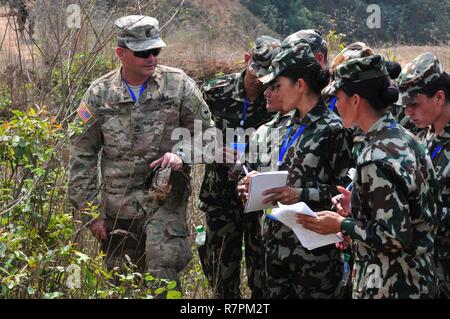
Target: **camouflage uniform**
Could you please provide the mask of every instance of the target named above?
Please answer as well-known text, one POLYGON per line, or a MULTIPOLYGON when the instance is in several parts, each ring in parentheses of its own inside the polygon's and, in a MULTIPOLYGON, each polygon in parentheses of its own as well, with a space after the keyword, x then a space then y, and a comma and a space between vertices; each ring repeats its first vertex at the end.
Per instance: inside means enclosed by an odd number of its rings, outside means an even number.
MULTIPOLYGON (((303 126, 307 126, 303 132, 282 157, 282 165, 276 169, 289 171, 288 186, 301 189, 298 201, 306 202, 313 210, 321 210, 330 208, 330 198, 338 193, 336 185, 344 185, 347 172, 352 163, 350 146, 351 140, 337 115, 328 109, 321 99, 316 106, 301 119, 298 110, 294 111, 286 125, 292 128, 290 138, 303 126)), ((282 223, 265 218, 266 277, 266 298, 331 298, 335 296, 335 291, 341 278, 342 266, 339 257, 339 250, 333 245, 327 246, 310 251, 304 248, 293 231, 282 223)), ((310 63, 314 57, 308 44, 301 43, 280 53, 272 62, 271 73, 260 80, 264 83, 268 83, 276 78, 285 70, 295 63, 310 63)))
MULTIPOLYGON (((185 165, 183 170, 171 174, 172 189, 165 202, 161 204, 150 198, 146 185, 150 171, 149 164, 172 150, 177 141, 171 141, 172 131, 178 127, 188 128, 193 134, 194 120, 200 120, 204 129, 214 125, 208 107, 194 81, 178 69, 158 65, 148 81, 145 90, 134 103, 121 75, 121 69, 114 70, 93 82, 83 98, 78 111, 79 118, 84 124, 81 131, 71 136, 69 190, 70 201, 78 208, 84 208, 88 201, 98 204, 106 223, 109 238, 103 242, 103 248, 106 252, 106 264, 109 269, 124 264, 126 254, 131 258, 132 262, 159 278, 174 280, 179 284, 178 272, 185 268, 192 256, 190 245, 187 238, 188 232, 186 217, 187 199, 190 193, 189 180, 189 166, 185 165), (101 175, 101 186, 97 182, 97 166, 101 175), (96 200, 98 189, 100 189, 100 201, 96 200)), ((119 40, 130 41, 130 45, 160 47, 164 45, 158 34, 158 24, 155 19, 147 17, 135 23, 135 15, 116 20, 116 25, 121 31, 129 23, 134 26, 119 34, 119 40), (136 36, 143 36, 144 39, 131 43, 136 36)), ((190 145, 186 145, 185 152, 189 151, 190 145)), ((84 217, 83 222, 89 222, 88 217, 84 217)))
MULTIPOLYGON (((351 195, 352 218, 345 219, 341 226, 341 232, 352 239, 352 248, 355 260, 353 272, 353 298, 431 298, 436 295, 438 279, 433 259, 434 243, 437 228, 439 193, 435 175, 431 161, 424 148, 413 135, 397 124, 391 113, 387 112, 369 129, 366 135, 366 145, 358 157, 354 185, 351 195)), ((338 66, 334 73, 334 80, 326 90, 331 94, 347 83, 379 77, 388 76, 383 58, 377 54, 369 57, 355 59, 345 62, 338 66)))
MULTIPOLYGON (((261 243, 257 212, 243 214, 243 204, 236 191, 237 182, 229 180, 227 166, 216 164, 210 164, 205 166, 205 173, 199 196, 199 208, 206 213, 207 230, 206 243, 206 251, 199 251, 202 261, 203 269, 214 291, 216 298, 240 298, 240 268, 242 256, 242 239, 244 236, 248 284, 252 292, 252 298, 262 298, 261 259, 261 243)), ((244 79, 246 70, 239 73, 228 75, 208 81, 202 86, 204 97, 210 108, 216 125, 222 132, 225 140, 226 134, 226 129, 234 129, 240 127, 243 116, 245 100, 244 79)), ((252 51, 252 62, 249 67, 255 70, 259 74, 263 74, 271 59, 279 51, 280 41, 263 35, 257 39, 256 46, 252 51)), ((257 128, 263 123, 268 121, 272 115, 267 112, 265 99, 262 93, 254 102, 249 102, 243 128, 257 128)))
MULTIPOLYGON (((436 135, 432 126, 420 135, 421 140, 427 147, 432 158, 442 196, 443 210, 441 218, 440 225, 436 239, 436 258, 437 266, 440 282, 440 293, 442 297, 450 298, 450 123, 448 123, 440 135, 436 135)), ((442 68, 437 58, 430 53, 424 53, 415 59, 405 67, 398 80, 402 96, 402 100, 406 103, 413 101, 416 95, 428 84, 439 78, 443 72, 442 68)))

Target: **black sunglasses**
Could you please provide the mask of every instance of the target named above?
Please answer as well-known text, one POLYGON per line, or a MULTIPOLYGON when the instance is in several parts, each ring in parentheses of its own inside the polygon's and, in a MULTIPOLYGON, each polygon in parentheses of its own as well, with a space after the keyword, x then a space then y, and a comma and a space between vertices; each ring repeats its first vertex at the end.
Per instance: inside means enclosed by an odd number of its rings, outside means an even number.
POLYGON ((133 51, 133 55, 136 57, 141 58, 147 58, 151 55, 155 56, 154 57, 158 56, 161 50, 161 48, 155 48, 157 49, 152 49, 141 51, 133 51))

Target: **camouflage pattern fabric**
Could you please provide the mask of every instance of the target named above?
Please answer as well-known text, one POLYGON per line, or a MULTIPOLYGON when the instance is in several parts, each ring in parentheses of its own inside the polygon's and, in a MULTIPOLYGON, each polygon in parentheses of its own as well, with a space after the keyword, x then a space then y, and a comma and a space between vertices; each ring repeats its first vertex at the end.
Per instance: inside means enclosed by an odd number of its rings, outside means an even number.
MULTIPOLYGON (((350 148, 351 140, 338 117, 321 100, 301 121, 298 111, 294 113, 287 125, 292 125, 291 138, 302 125, 307 125, 306 129, 284 155, 283 162, 279 170, 289 170, 288 186, 300 189, 299 201, 304 201, 315 211, 327 209, 331 206, 330 198, 338 193, 335 185, 344 185, 349 182, 345 175, 352 164, 352 157, 350 148)), ((333 245, 309 251, 302 246, 294 232, 282 223, 265 218, 263 234, 264 234, 266 259, 265 263, 267 279, 266 284, 266 298, 333 298, 342 273, 342 266, 339 256, 339 250, 333 245)))
POLYGON ((141 51, 158 48, 162 48, 166 47, 165 42, 160 38, 159 29, 159 24, 158 20, 152 17, 137 15, 131 15, 120 18, 115 21, 115 27, 118 37, 119 46, 125 46, 134 51, 141 51))
POLYGON ((328 52, 328 44, 324 39, 320 31, 312 29, 304 29, 306 30, 301 30, 290 35, 284 39, 281 43, 282 49, 288 49, 294 47, 303 42, 308 44, 310 46, 313 53, 320 52, 328 52))
MULTIPOLYGON (((331 72, 334 72, 338 66, 345 62, 355 59, 360 58, 367 57, 374 54, 373 50, 369 47, 363 42, 354 42, 346 47, 336 56, 332 62, 331 68, 331 72)), ((352 153, 355 163, 360 152, 364 146, 365 142, 365 138, 364 133, 360 128, 346 128, 353 137, 352 153)), ((323 89, 324 97, 328 100, 330 100, 329 89, 323 89)), ((336 107, 335 112, 339 115, 338 109, 336 107)))
POLYGON ((434 239, 437 230, 439 194, 436 178, 430 157, 426 153, 425 147, 410 133, 396 123, 392 115, 388 111, 372 126, 366 136, 366 145, 358 158, 354 186, 351 196, 352 218, 347 218, 340 227, 344 234, 352 239, 352 249, 355 260, 353 275, 353 298, 432 298, 436 296, 438 280, 433 259, 434 239))
POLYGON ((431 53, 427 52, 416 57, 412 62, 407 64, 403 69, 397 80, 401 94, 401 104, 404 105, 410 104, 414 99, 417 94, 421 92, 422 88, 440 77, 443 72, 442 66, 437 58, 431 53))
POLYGON ((259 127, 251 141, 251 144, 257 149, 256 158, 250 158, 250 162, 249 167, 260 172, 274 171, 278 170, 277 162, 278 158, 273 161, 270 160, 279 153, 285 136, 288 129, 297 110, 293 110, 285 114, 278 113, 268 122, 259 127), (263 156, 267 156, 266 158, 262 158, 263 156))
MULTIPOLYGON (((99 205, 103 218, 133 221, 146 224, 142 229, 146 236, 146 268, 156 275, 174 274, 187 263, 181 263, 179 259, 190 254, 190 248, 187 239, 186 202, 189 195, 189 166, 185 165, 183 171, 173 172, 171 178, 172 188, 163 206, 150 198, 146 185, 150 172, 149 164, 160 158, 167 152, 171 152, 177 141, 171 141, 171 132, 178 127, 184 127, 194 134, 194 120, 200 120, 204 129, 214 126, 209 109, 194 81, 185 75, 181 70, 164 66, 157 66, 155 72, 149 79, 147 87, 135 104, 121 78, 121 69, 113 71, 93 82, 83 98, 77 112, 78 116, 74 124, 82 125, 71 138, 69 169, 69 197, 75 208, 85 208, 87 201, 99 205), (101 185, 97 184, 98 168, 101 173, 101 185), (100 201, 96 198, 99 189, 100 201)), ((189 153, 191 145, 183 144, 185 153, 189 153)), ((88 224, 89 218, 83 217, 83 222, 88 224)))
POLYGON ((273 38, 269 36, 261 36, 256 39, 255 45, 250 51, 252 58, 252 62, 249 67, 253 69, 256 73, 258 77, 262 76, 268 73, 268 69, 270 65, 270 61, 281 51, 281 42, 277 39, 273 38))
POLYGON ((354 58, 347 61, 336 66, 332 74, 333 79, 327 87, 323 90, 323 94, 330 95, 334 95, 338 89, 349 83, 358 82, 381 77, 389 77, 389 75, 383 57, 379 55, 370 55, 370 56, 359 58, 354 58))
MULTIPOLYGON (((258 227, 258 213, 252 213, 244 214, 242 202, 236 191, 237 182, 229 180, 227 172, 228 168, 222 165, 212 164, 207 164, 197 206, 206 213, 207 228, 206 251, 202 262, 204 273, 215 293, 215 298, 240 298, 240 268, 242 252, 242 240, 244 236, 247 272, 249 276, 249 286, 252 291, 252 298, 261 298, 262 294, 261 272, 262 266, 258 263, 261 259, 261 244, 259 243, 260 231, 258 227)), ((202 86, 205 99, 211 110, 217 128, 221 130, 225 140, 227 128, 238 128, 243 115, 245 94, 243 82, 245 74, 245 70, 240 73, 228 75, 208 81, 202 86)), ((265 105, 265 97, 261 94, 253 103, 249 103, 244 128, 258 127, 273 116, 267 112, 265 105)))
MULTIPOLYGON (((419 132, 418 137, 426 146, 432 156, 432 160, 435 168, 442 197, 443 206, 443 210, 436 239, 436 257, 440 283, 440 293, 442 297, 450 298, 450 214, 449 210, 450 206, 450 193, 448 176, 450 176, 450 151, 449 147, 450 137, 450 126, 448 123, 442 132, 438 137, 435 133, 433 127, 426 129, 415 129, 419 132)), ((398 82, 401 92, 403 106, 413 102, 417 94, 421 93, 423 88, 439 78, 443 74, 443 70, 439 61, 435 56, 428 52, 420 55, 405 67, 399 77, 398 82)))
MULTIPOLYGON (((314 55, 310 47, 307 43, 301 42, 296 45, 290 48, 284 50, 277 54, 271 62, 268 72, 270 73, 258 78, 264 84, 268 84, 281 74, 285 70, 291 66, 300 62, 304 64, 309 60, 311 64, 316 62, 314 55)), ((309 67, 306 64, 305 67, 309 67)))
POLYGON ((343 49, 334 59, 331 66, 331 71, 334 72, 339 65, 352 59, 366 57, 374 55, 374 51, 363 42, 354 42, 343 49))
POLYGON ((436 173, 442 198, 443 213, 441 217, 440 224, 436 239, 436 245, 437 269, 439 274, 440 284, 440 292, 442 297, 450 298, 450 124, 447 124, 442 133, 437 137, 432 128, 429 129, 427 134, 422 135, 422 141, 427 147, 430 154, 435 156, 432 159, 436 173))

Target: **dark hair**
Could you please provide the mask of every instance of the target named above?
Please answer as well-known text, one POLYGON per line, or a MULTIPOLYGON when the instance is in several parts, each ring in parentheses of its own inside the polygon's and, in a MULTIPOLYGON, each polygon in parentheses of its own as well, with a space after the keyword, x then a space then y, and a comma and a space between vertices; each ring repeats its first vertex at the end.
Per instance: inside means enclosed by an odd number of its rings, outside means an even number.
POLYGON ((376 78, 363 81, 350 83, 343 86, 342 88, 347 96, 352 96, 356 94, 366 99, 372 107, 376 110, 384 110, 390 105, 397 101, 399 96, 399 91, 397 87, 391 83, 388 76, 376 78))
POLYGON ((385 62, 387 70, 389 74, 389 77, 394 80, 395 79, 397 79, 400 74, 402 70, 402 68, 400 64, 396 62, 392 61, 387 61, 385 62))
POLYGON ((315 93, 320 95, 323 88, 325 88, 329 82, 330 78, 329 70, 324 70, 316 59, 312 58, 308 58, 310 59, 305 59, 305 63, 297 63, 289 67, 278 76, 283 76, 288 78, 294 83, 301 78, 306 82, 311 90, 315 93))
POLYGON ((419 92, 424 94, 429 98, 435 95, 437 91, 442 90, 444 91, 445 95, 445 100, 447 103, 450 102, 450 75, 444 72, 439 78, 429 83, 423 88, 419 92))

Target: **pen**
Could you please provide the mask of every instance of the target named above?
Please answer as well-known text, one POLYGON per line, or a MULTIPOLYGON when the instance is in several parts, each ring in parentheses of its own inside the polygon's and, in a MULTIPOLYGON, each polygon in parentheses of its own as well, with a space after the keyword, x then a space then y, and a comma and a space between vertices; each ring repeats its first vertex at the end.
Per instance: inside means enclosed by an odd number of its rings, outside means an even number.
MULTIPOLYGON (((346 188, 346 190, 350 191, 351 190, 353 186, 353 182, 351 182, 346 188)), ((338 198, 338 203, 340 203, 343 195, 342 193, 338 198)), ((331 208, 331 210, 334 210, 335 209, 335 205, 333 204, 331 208)))
POLYGON ((245 165, 244 163, 243 165, 243 169, 246 175, 250 174, 249 173, 249 172, 246 166, 245 165))

